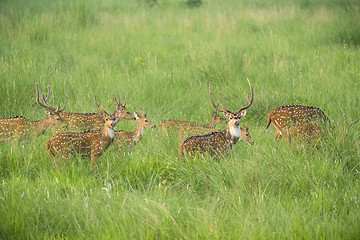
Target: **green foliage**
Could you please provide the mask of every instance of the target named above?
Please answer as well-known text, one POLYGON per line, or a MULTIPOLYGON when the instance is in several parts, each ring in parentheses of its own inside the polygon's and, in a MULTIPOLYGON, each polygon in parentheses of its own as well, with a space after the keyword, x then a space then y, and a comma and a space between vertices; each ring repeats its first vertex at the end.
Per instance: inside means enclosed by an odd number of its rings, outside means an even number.
MULTIPOLYGON (((146 129, 142 141, 127 153, 119 153, 111 146, 100 159, 96 168, 91 169, 89 159, 73 158, 55 170, 44 145, 51 136, 50 132, 17 146, 7 142, 0 146, 0 239, 51 239, 55 238, 84 239, 266 239, 355 239, 359 237, 360 188, 359 183, 360 124, 348 125, 360 116, 359 27, 359 1, 308 1, 304 0, 236 1, 187 1, 201 3, 201 7, 186 7, 185 1, 150 1, 104 0, 76 1, 14 0, 0 2, 0 117, 22 115, 30 119, 44 118, 44 109, 35 103, 35 83, 39 83, 40 91, 45 92, 48 84, 52 90, 50 104, 68 102, 67 112, 98 112, 94 102, 95 94, 106 110, 113 111, 115 107, 112 98, 118 94, 131 112, 141 107, 154 124, 167 119, 176 119, 203 122, 209 121, 213 110, 208 93, 208 82, 211 81, 214 100, 218 99, 227 108, 235 111, 246 104, 246 95, 249 91, 246 78, 250 79, 254 88, 254 102, 244 119, 255 142, 252 147, 240 141, 234 148, 230 155, 222 159, 198 158, 184 161, 177 156, 178 138, 164 135, 157 129, 146 129), (320 107, 331 120, 333 128, 328 138, 321 142, 318 149, 310 149, 305 146, 288 146, 284 141, 274 142, 274 130, 265 131, 267 116, 272 109, 292 103, 320 107), (337 122, 345 111, 345 115, 338 127, 337 122)), ((134 130, 136 122, 122 121, 116 129, 134 130)))

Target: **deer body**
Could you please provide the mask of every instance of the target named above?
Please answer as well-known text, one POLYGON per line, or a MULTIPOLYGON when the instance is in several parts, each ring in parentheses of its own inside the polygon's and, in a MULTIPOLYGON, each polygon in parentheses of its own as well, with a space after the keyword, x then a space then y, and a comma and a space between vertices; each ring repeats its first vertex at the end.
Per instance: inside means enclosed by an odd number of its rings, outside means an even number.
POLYGON ((210 83, 209 84, 209 93, 212 104, 214 108, 218 111, 223 112, 224 116, 228 119, 228 124, 226 129, 221 131, 213 132, 205 135, 188 137, 185 141, 181 143, 178 149, 178 153, 180 157, 191 155, 196 152, 203 153, 207 153, 213 156, 218 155, 224 155, 230 152, 234 145, 238 142, 242 135, 241 133, 246 131, 248 137, 250 136, 249 144, 253 144, 253 141, 247 130, 247 126, 243 130, 240 126, 240 119, 246 115, 246 109, 252 105, 253 99, 253 91, 252 86, 249 80, 248 81, 250 86, 251 94, 251 101, 247 97, 248 105, 244 107, 241 107, 238 111, 234 113, 222 106, 222 109, 217 108, 219 104, 215 105, 212 97, 210 83))
POLYGON ((182 141, 188 137, 190 136, 207 134, 208 133, 217 131, 221 131, 221 129, 216 128, 198 124, 190 122, 177 120, 167 120, 159 123, 158 125, 163 131, 165 128, 165 132, 174 132, 176 133, 178 138, 182 141))
MULTIPOLYGON (((106 148, 108 148, 112 141, 114 137, 114 130, 110 128, 106 128, 100 131, 73 132, 61 132, 52 137, 47 143, 46 147, 52 158, 59 156, 64 159, 68 159, 72 156, 80 155, 89 158, 94 162, 102 155, 106 148)), ((55 161, 54 163, 55 167, 56 165, 55 161)))
POLYGON ((146 128, 153 128, 157 127, 150 121, 148 119, 145 113, 141 111, 141 113, 140 114, 135 112, 134 114, 136 119, 138 119, 138 122, 136 127, 134 131, 115 131, 115 135, 113 144, 115 148, 123 150, 128 149, 132 147, 138 143, 141 139, 143 135, 145 127, 146 128))
MULTIPOLYGON (((72 131, 70 132, 76 131, 97 130, 97 131, 101 129, 103 127, 104 123, 103 119, 101 115, 96 113, 71 113, 65 112, 60 114, 62 118, 66 123, 68 127, 68 131, 72 131)), ((59 129, 55 130, 58 131, 62 131, 59 129)))
POLYGON ((158 126, 160 129, 164 131, 173 129, 179 126, 198 126, 209 127, 213 127, 217 124, 225 124, 228 122, 215 112, 213 112, 212 115, 212 119, 207 123, 203 124, 195 122, 179 120, 166 120, 159 123, 158 126))
POLYGON ((168 133, 171 132, 175 132, 180 140, 183 141, 187 136, 201 135, 212 132, 217 131, 221 131, 221 129, 218 129, 214 127, 217 124, 225 124, 228 122, 220 116, 215 112, 213 112, 211 121, 209 123, 203 124, 195 122, 186 121, 178 120, 166 120, 159 123, 158 126, 161 130, 168 133))
POLYGON ((95 103, 98 108, 102 113, 104 124, 102 130, 98 131, 72 132, 61 132, 55 135, 47 141, 46 147, 53 161, 54 166, 56 167, 56 162, 55 158, 69 159, 72 156, 78 155, 90 158, 94 165, 98 159, 108 147, 111 143, 114 137, 114 131, 113 129, 119 121, 116 115, 112 114, 108 114, 105 110, 101 109, 96 102, 96 96, 95 98, 95 103))
POLYGON ((289 133, 288 131, 287 138, 289 143, 294 143, 294 142, 302 144, 305 144, 309 146, 316 144, 316 143, 326 132, 324 129, 316 125, 303 123, 296 126, 290 128, 289 133))
POLYGON ((63 121, 54 119, 50 112, 47 112, 47 117, 41 120, 30 120, 24 117, 20 116, 13 117, 0 119, 1 124, 0 125, 0 142, 10 141, 8 140, 20 141, 27 137, 38 136, 43 134, 53 126, 56 125, 62 126, 66 124, 63 121))
POLYGON ((228 128, 225 130, 214 132, 199 136, 193 136, 188 138, 180 145, 178 149, 178 153, 180 158, 186 154, 203 153, 207 153, 212 157, 218 154, 223 155, 227 155, 231 151, 233 147, 237 142, 242 140, 246 142, 251 146, 254 142, 249 133, 246 125, 244 125, 244 128, 228 128))
POLYGON ((275 140, 279 140, 282 136, 287 137, 288 132, 290 128, 298 125, 303 123, 308 124, 313 123, 321 125, 326 126, 330 124, 329 120, 323 111, 319 108, 314 107, 297 105, 291 106, 284 106, 271 111, 268 117, 266 128, 268 129, 271 124, 272 124, 275 130, 275 140))
MULTIPOLYGON (((103 119, 104 117, 102 113, 98 114, 99 113, 72 113, 64 112, 60 114, 60 115, 64 121, 67 125, 67 131, 71 132, 78 131, 86 131, 93 130, 98 131, 103 129, 105 123, 103 119)), ((117 105, 117 108, 113 114, 117 116, 120 120, 124 119, 129 120, 135 120, 135 117, 127 110, 126 106, 121 104, 119 96, 117 101, 116 97, 113 99, 117 105)), ((63 129, 56 129, 57 133, 63 129)))
POLYGON ((23 140, 24 138, 32 136, 38 136, 43 134, 53 126, 63 127, 67 125, 66 124, 61 117, 60 114, 66 107, 66 102, 63 109, 58 109, 60 108, 59 103, 57 109, 56 109, 47 103, 49 99, 50 95, 50 86, 48 86, 48 92, 46 100, 44 94, 42 95, 44 103, 41 103, 39 97, 39 91, 38 84, 36 84, 36 88, 37 92, 36 97, 37 103, 41 106, 47 109, 45 118, 40 120, 30 120, 24 117, 20 116, 5 118, 0 118, 0 142, 10 141, 19 142, 23 140))

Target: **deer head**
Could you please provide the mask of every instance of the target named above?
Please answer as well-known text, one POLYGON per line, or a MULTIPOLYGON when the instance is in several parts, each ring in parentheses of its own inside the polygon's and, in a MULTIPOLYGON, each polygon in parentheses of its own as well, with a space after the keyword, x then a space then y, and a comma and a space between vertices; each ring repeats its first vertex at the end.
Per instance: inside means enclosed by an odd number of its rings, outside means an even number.
POLYGON ((138 121, 138 125, 142 127, 142 129, 145 128, 155 128, 156 126, 155 124, 150 121, 147 117, 145 111, 144 113, 141 109, 137 112, 134 112, 134 115, 135 117, 138 121))
POLYGON ((243 127, 239 128, 241 129, 239 141, 240 140, 247 142, 249 145, 253 145, 254 143, 254 142, 248 130, 248 128, 246 124, 244 122, 243 127))
POLYGON ((127 109, 125 105, 127 104, 125 102, 124 105, 121 104, 119 95, 117 95, 117 99, 115 98, 113 98, 114 101, 117 105, 117 111, 116 109, 115 113, 119 119, 136 120, 136 119, 127 109))
MULTIPOLYGON (((119 121, 120 120, 116 114, 115 113, 119 110, 115 110, 112 114, 108 114, 102 107, 101 109, 98 103, 97 104, 96 95, 95 97, 95 104, 97 107, 99 111, 103 113, 103 119, 105 123, 105 124, 104 128, 111 129, 113 132, 113 129, 117 124, 119 121)), ((113 134, 114 133, 110 134, 113 135, 113 134)))
POLYGON ((66 107, 67 103, 66 101, 62 109, 60 109, 60 100, 58 103, 57 109, 49 104, 48 101, 50 97, 50 86, 48 86, 48 91, 46 99, 44 94, 42 94, 43 103, 40 102, 39 89, 38 83, 36 83, 36 100, 38 104, 48 110, 45 111, 46 114, 46 121, 43 121, 48 124, 49 128, 55 125, 62 127, 66 126, 65 122, 63 120, 60 115, 60 113, 64 111, 66 107))
POLYGON ((222 105, 222 109, 218 108, 219 104, 219 100, 217 106, 214 102, 211 91, 211 85, 209 81, 209 93, 212 104, 215 109, 220 112, 223 112, 224 116, 228 119, 228 126, 227 128, 231 136, 238 139, 240 136, 240 119, 244 117, 246 114, 246 109, 247 109, 252 105, 253 101, 253 88, 248 78, 247 80, 250 86, 251 96, 250 100, 248 94, 247 97, 248 105, 244 107, 242 107, 236 112, 235 113, 229 110, 222 105))

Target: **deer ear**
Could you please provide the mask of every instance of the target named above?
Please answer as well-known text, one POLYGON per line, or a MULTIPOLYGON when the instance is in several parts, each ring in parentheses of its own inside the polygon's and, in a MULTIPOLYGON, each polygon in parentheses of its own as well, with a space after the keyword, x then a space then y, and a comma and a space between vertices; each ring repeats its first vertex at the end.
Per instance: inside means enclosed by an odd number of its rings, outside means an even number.
POLYGON ((136 119, 139 119, 140 116, 139 115, 137 112, 134 112, 134 115, 136 119))
POLYGON ((214 111, 212 114, 212 115, 214 118, 217 117, 217 113, 214 111))
POLYGON ((45 110, 45 113, 47 117, 52 116, 52 112, 51 112, 47 110, 45 110))
POLYGON ((230 113, 226 112, 223 112, 223 115, 226 117, 224 118, 230 119, 230 113))
POLYGON ((246 113, 246 110, 243 110, 240 114, 241 118, 245 117, 246 113))

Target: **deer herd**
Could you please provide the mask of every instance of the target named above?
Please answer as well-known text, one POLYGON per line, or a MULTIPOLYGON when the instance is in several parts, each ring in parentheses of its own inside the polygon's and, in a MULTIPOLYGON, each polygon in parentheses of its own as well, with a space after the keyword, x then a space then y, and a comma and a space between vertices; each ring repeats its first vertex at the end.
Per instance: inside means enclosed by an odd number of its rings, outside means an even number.
MULTIPOLYGON (((50 85, 46 97, 43 93, 41 102, 38 84, 36 84, 36 102, 42 107, 46 109, 46 118, 39 120, 30 120, 21 116, 6 118, 0 118, 0 142, 12 142, 16 144, 27 138, 40 135, 52 128, 54 135, 45 144, 55 168, 58 160, 63 162, 73 156, 83 156, 91 159, 92 166, 111 144, 116 150, 125 152, 140 141, 144 132, 144 128, 153 128, 157 126, 147 118, 146 113, 140 110, 133 115, 127 110, 126 106, 121 104, 119 96, 113 99, 116 104, 116 109, 110 114, 99 105, 95 96, 95 104, 101 113, 65 113, 66 102, 61 110, 59 101, 56 108, 48 103, 50 96, 50 85), (122 131, 114 130, 115 126, 123 119, 130 120, 137 120, 137 125, 134 131, 122 131)), ((253 103, 253 91, 252 84, 247 80, 250 87, 251 97, 247 96, 247 105, 239 108, 235 113, 222 106, 215 104, 209 82, 209 96, 215 111, 210 122, 203 124, 195 122, 175 120, 166 120, 158 123, 158 128, 165 134, 175 134, 179 140, 178 155, 182 158, 187 158, 195 155, 226 156, 232 149, 238 141, 246 141, 250 146, 254 143, 246 124, 240 125, 240 121, 246 115, 246 111, 253 103), (226 130, 222 130, 214 126, 218 124, 227 124, 226 130), (216 113, 221 111, 227 120, 224 119, 216 113)), ((329 133, 330 121, 322 110, 315 107, 294 105, 290 106, 283 106, 271 111, 268 117, 266 129, 272 125, 275 130, 275 142, 284 137, 287 143, 300 143, 309 146, 314 146, 321 138, 329 133)))

